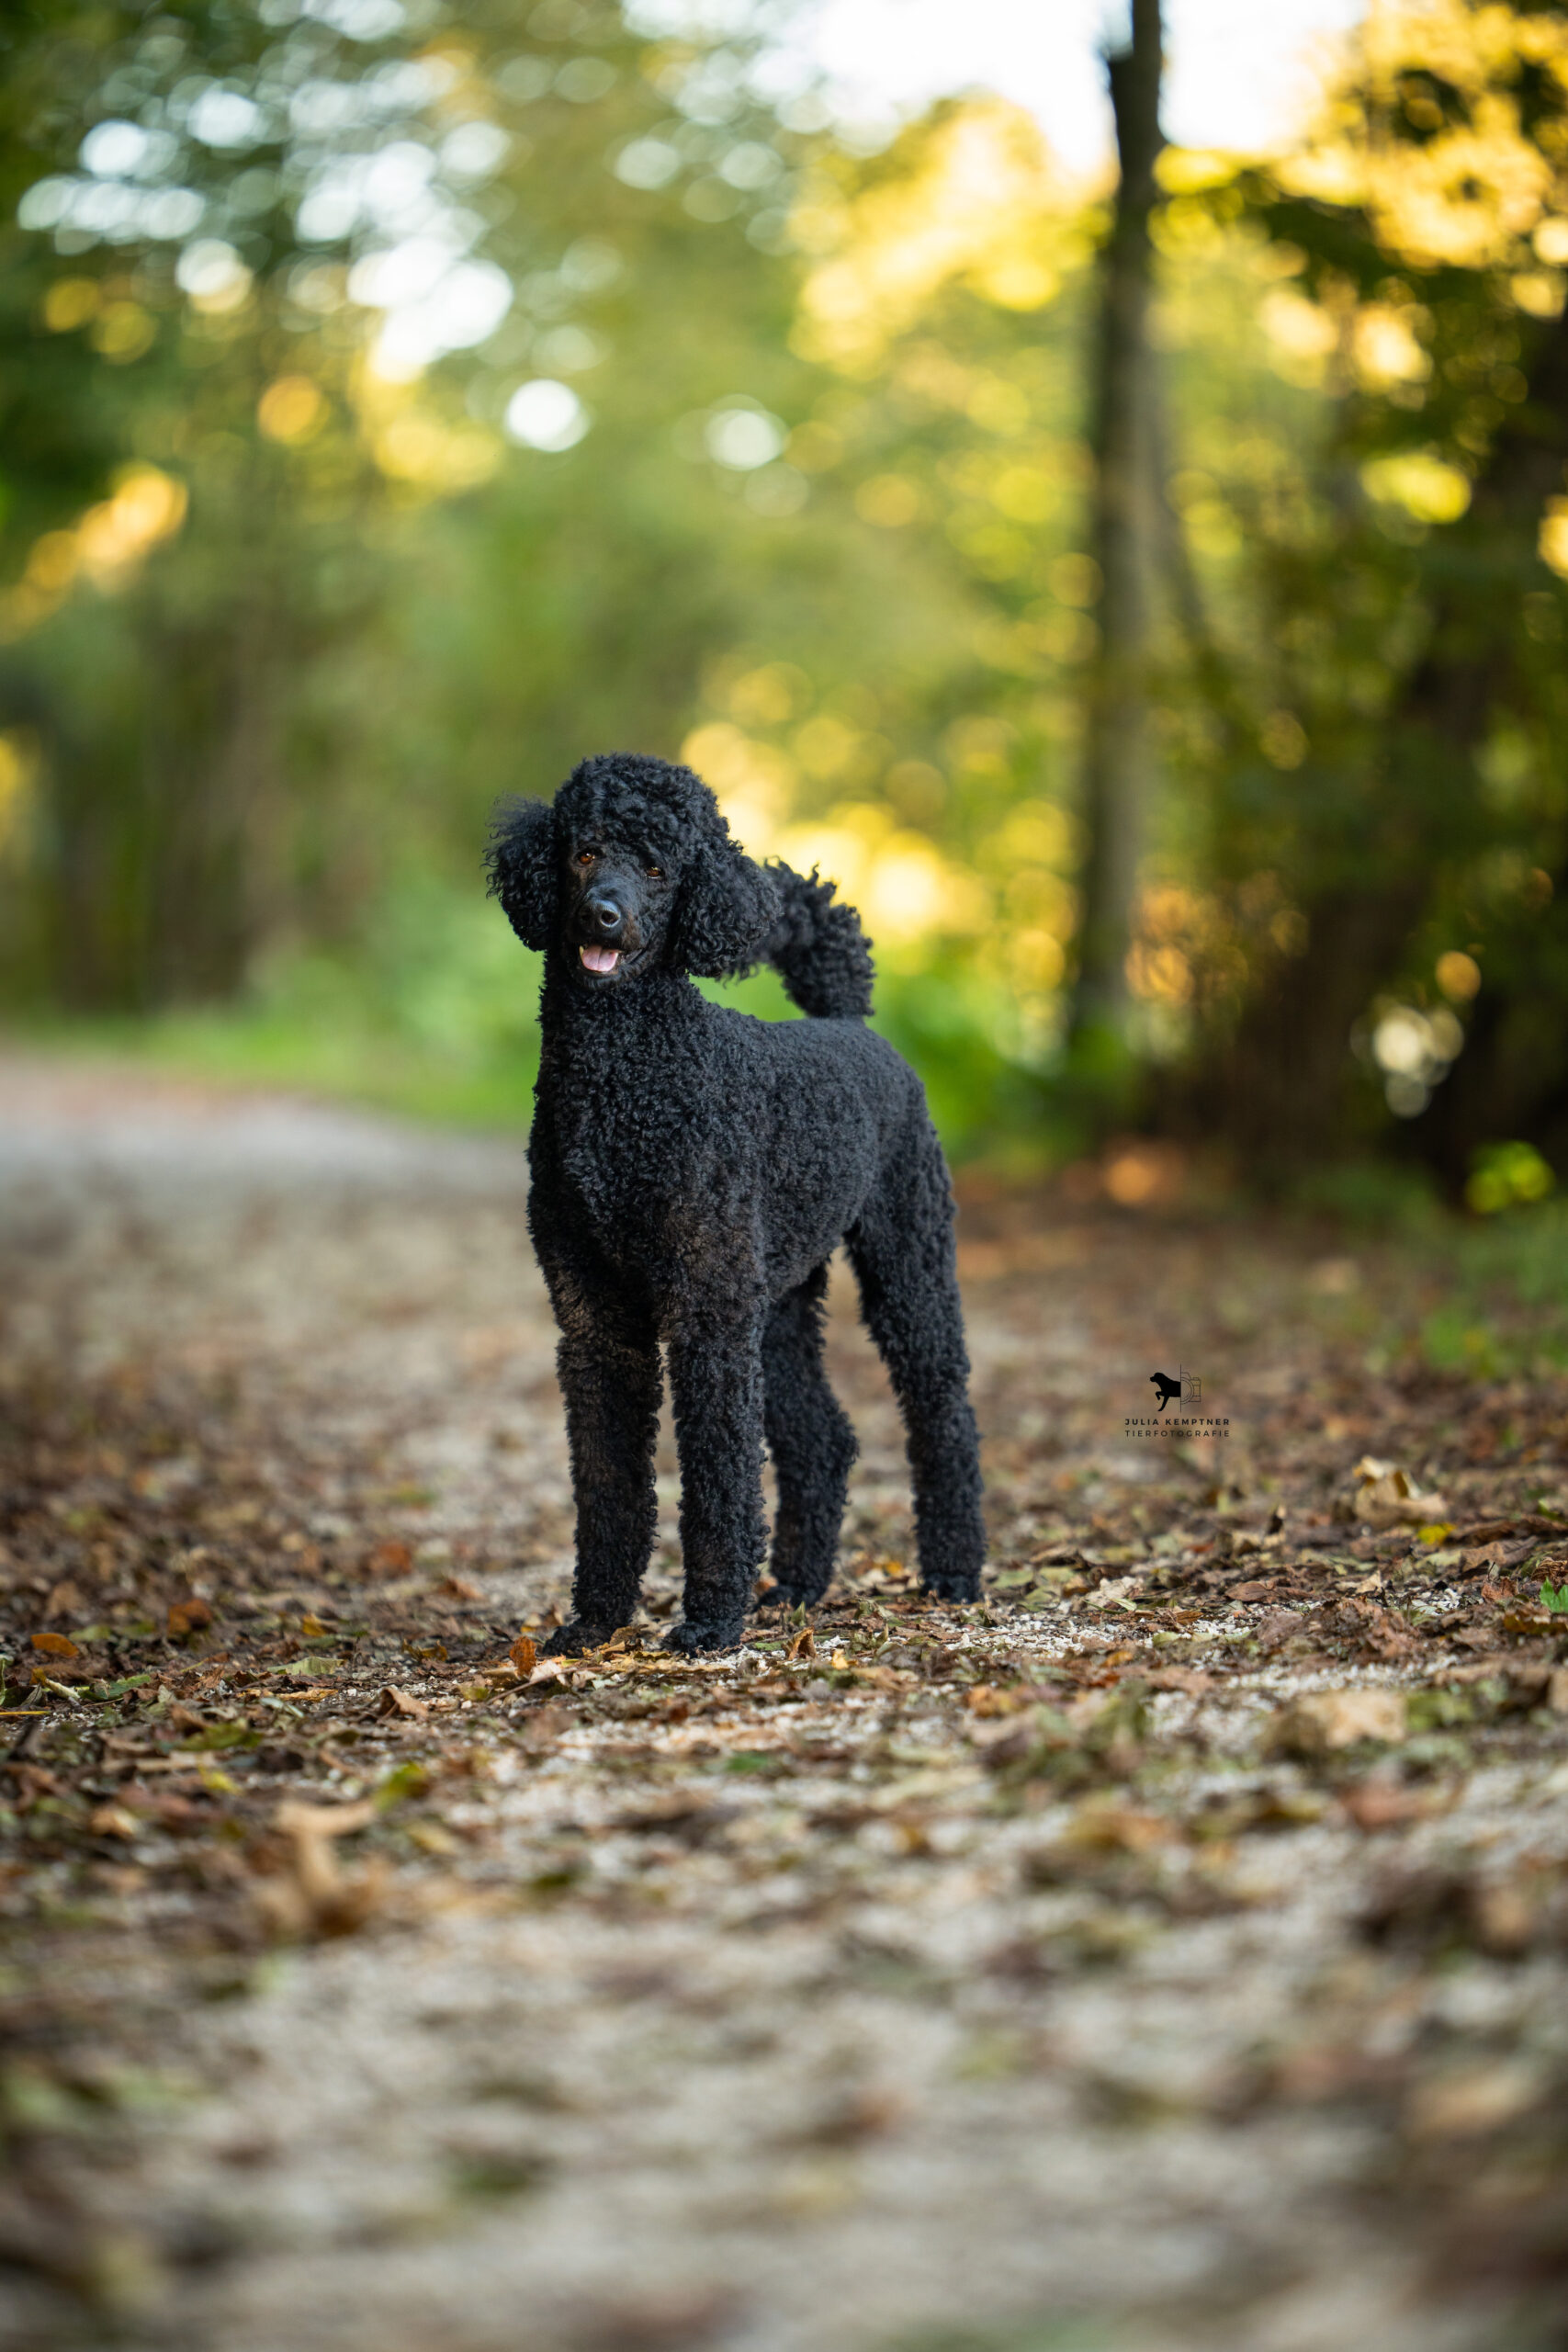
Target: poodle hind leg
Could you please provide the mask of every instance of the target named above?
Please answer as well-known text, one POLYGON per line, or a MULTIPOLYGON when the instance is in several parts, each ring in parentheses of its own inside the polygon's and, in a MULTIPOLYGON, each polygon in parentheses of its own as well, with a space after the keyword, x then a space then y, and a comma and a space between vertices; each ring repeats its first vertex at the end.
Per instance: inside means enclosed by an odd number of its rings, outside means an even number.
POLYGON ((812 1605, 821 1598, 831 1579, 851 1469, 859 1450, 853 1429, 829 1385, 822 1362, 823 1314, 829 1272, 825 1263, 772 1309, 763 1335, 764 1429, 777 1479, 779 1504, 770 1566, 781 1598, 791 1605, 812 1605))
POLYGON ((955 1267, 951 1190, 940 1147, 923 1109, 899 1156, 891 1161, 848 1240, 868 1328, 885 1361, 905 1420, 921 1573, 927 1589, 946 1600, 977 1600, 986 1551, 978 1435, 968 1393, 968 1363, 955 1267))

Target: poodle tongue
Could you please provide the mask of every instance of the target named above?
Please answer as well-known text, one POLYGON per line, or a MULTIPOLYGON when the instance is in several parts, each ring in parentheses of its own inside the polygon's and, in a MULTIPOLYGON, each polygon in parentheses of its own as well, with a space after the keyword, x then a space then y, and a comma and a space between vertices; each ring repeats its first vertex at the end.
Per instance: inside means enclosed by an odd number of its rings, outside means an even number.
POLYGON ((614 971, 618 964, 620 951, 615 947, 585 945, 580 948, 581 960, 585 968, 597 974, 606 974, 614 971))

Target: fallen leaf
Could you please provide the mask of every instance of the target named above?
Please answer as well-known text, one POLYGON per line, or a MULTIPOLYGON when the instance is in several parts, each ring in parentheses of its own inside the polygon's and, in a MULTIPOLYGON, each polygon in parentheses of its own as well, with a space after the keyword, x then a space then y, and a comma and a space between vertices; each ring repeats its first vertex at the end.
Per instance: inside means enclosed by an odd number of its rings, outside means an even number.
POLYGON ((1538 2102, 1547 2086, 1540 2071, 1519 2062, 1479 2064, 1440 2075, 1414 2087, 1406 2114, 1406 2129, 1415 2140, 1470 2138, 1489 2132, 1524 2114, 1538 2102))
POLYGON ((483 1598, 482 1589, 471 1581, 454 1574, 449 1574, 443 1577, 435 1589, 437 1592, 450 1597, 470 1601, 478 1600, 483 1598))
POLYGON ((1402 1741, 1406 1734, 1405 1702, 1402 1691, 1374 1689, 1337 1689, 1303 1695, 1275 1715, 1265 1736, 1265 1745, 1271 1752, 1314 1757, 1348 1748, 1363 1740, 1402 1741))
POLYGON ((51 1632, 39 1632, 31 1636, 32 1648, 44 1655, 63 1659, 74 1658, 82 1655, 78 1645, 67 1636, 51 1632))
POLYGON ((442 1825, 435 1823, 417 1823, 410 1826, 408 1834, 412 1841, 425 1851, 443 1858, 453 1856, 461 1850, 459 1840, 442 1825))
POLYGON ((378 1544, 369 1555, 366 1564, 366 1571, 372 1575, 390 1577, 405 1574, 412 1566, 412 1551, 408 1543, 399 1540, 386 1540, 378 1544))
POLYGON ((276 1827, 287 1835, 327 1839, 365 1828, 376 1818, 378 1807, 373 1798, 365 1798, 352 1803, 327 1806, 310 1804, 297 1799, 285 1799, 279 1805, 274 1817, 276 1827))
POLYGON ((49 1594, 45 1604, 44 1613, 47 1620, 69 1616, 81 1612, 85 1605, 78 1586, 68 1577, 55 1585, 49 1594))
POLYGON ((1029 1741, 1030 1724, 1016 1714, 998 1717, 980 1717, 965 1728, 965 1735, 971 1747, 983 1751, 1015 1748, 1020 1755, 1026 1750, 1029 1741))
POLYGON ((1191 1695, 1199 1695, 1213 1689, 1214 1681, 1211 1676, 1200 1669, 1173 1665, 1156 1669, 1147 1676, 1149 1687, 1156 1690, 1173 1690, 1191 1695))
POLYGON ((1371 1779, 1348 1791, 1343 1800, 1345 1810, 1357 1827, 1369 1834, 1387 1827, 1401 1826, 1436 1813, 1452 1801, 1452 1792, 1371 1779))
POLYGON ((275 1933, 290 1936, 346 1934, 361 1925, 384 1900, 389 1876, 388 1863, 378 1856, 352 1880, 341 1872, 334 1850, 335 1838, 367 1826, 378 1811, 374 1798, 326 1808, 287 1799, 275 1815, 276 1828, 292 1842, 291 1868, 280 1878, 265 1881, 254 1891, 257 1906, 275 1933))
POLYGON ((964 1705, 969 1712, 983 1718, 1005 1717, 1020 1711, 1027 1703, 1021 1692, 980 1683, 971 1688, 965 1695, 964 1705))
POLYGON ((1406 1471, 1392 1464, 1366 1455, 1354 1466, 1355 1489, 1350 1499, 1354 1516, 1376 1526, 1410 1525, 1417 1527, 1444 1521, 1448 1512, 1445 1498, 1436 1491, 1418 1492, 1406 1471))
POLYGON ((107 1803, 96 1807, 90 1815, 89 1826, 94 1835, 113 1837, 130 1840, 140 1835, 141 1826, 133 1814, 121 1804, 107 1803))
POLYGON ((1096 1609, 1122 1606, 1130 1610, 1134 1605, 1134 1597, 1142 1588, 1145 1579, 1139 1575, 1130 1575, 1119 1578, 1102 1581, 1087 1598, 1087 1606, 1096 1609))
POLYGON ((789 1659, 814 1658, 816 1655, 816 1645, 814 1631, 808 1624, 800 1630, 790 1644, 786 1654, 789 1659))
POLYGON ((509 1659, 518 1675, 525 1680, 532 1676, 537 1662, 536 1645, 526 1633, 518 1634, 508 1653, 509 1659))
POLYGON ((1162 1816, 1114 1803, 1090 1802, 1081 1806, 1059 1841, 1065 1848, 1104 1852, 1143 1853, 1171 1841, 1175 1833, 1171 1823, 1162 1816))
POLYGON ((172 1603, 168 1611, 167 1633, 171 1639, 209 1626, 212 1622, 212 1611, 209 1603, 198 1596, 190 1596, 172 1603))
POLYGON ((431 1713, 428 1704, 398 1687, 389 1685, 382 1689, 375 1712, 381 1716, 392 1716, 412 1720, 424 1720, 431 1713))
POLYGON ((302 1615, 300 1622, 301 1633, 307 1637, 321 1637, 328 1634, 330 1628, 313 1613, 307 1612, 302 1615))

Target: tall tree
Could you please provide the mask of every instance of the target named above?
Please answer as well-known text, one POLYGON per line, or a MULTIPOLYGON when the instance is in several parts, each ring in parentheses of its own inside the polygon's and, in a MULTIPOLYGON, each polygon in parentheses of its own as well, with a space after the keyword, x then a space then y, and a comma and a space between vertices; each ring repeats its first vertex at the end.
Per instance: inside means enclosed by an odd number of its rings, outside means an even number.
POLYGON ((1555 256, 1568 253, 1568 10, 1560 0, 1503 11, 1458 1, 1442 11, 1391 10, 1348 73, 1321 141, 1342 167, 1336 186, 1319 152, 1250 178, 1248 199, 1336 352, 1337 424, 1319 468, 1329 496, 1285 559, 1263 557, 1257 587, 1280 658, 1272 689, 1296 734, 1292 790, 1259 792, 1257 764, 1233 759, 1219 793, 1222 860, 1235 895, 1281 877, 1295 906, 1247 943, 1246 995, 1186 1106, 1251 1170, 1284 1173, 1365 1145, 1394 1112, 1409 1140, 1454 1186, 1486 1142, 1529 1136, 1560 1162, 1568 1148, 1568 1056, 1561 1046, 1568 929, 1552 881, 1564 874, 1564 563, 1556 525, 1568 444, 1568 322, 1555 256))
POLYGON ((1151 611, 1152 361, 1147 329, 1153 256, 1150 224, 1157 195, 1155 168, 1163 142, 1159 121, 1163 53, 1160 0, 1131 0, 1129 40, 1106 56, 1120 170, 1102 273, 1091 426, 1095 462, 1094 552, 1101 575, 1099 653, 1089 679, 1084 774, 1084 815, 1089 837, 1080 957, 1073 1023, 1075 1039, 1085 1043, 1096 1033, 1123 1036, 1129 995, 1126 970, 1140 865, 1147 834, 1152 763, 1146 679, 1151 611))

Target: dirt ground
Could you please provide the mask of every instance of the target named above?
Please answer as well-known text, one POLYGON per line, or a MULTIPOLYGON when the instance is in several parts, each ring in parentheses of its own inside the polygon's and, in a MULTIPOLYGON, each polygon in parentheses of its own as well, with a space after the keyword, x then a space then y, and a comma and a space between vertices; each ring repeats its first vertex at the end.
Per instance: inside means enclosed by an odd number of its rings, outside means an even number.
POLYGON ((645 1626, 585 1661, 536 1665, 528 1646, 566 1606, 571 1521, 551 1327, 524 1229, 521 1147, 409 1131, 353 1114, 15 1057, 0 1066, 0 1652, 1 2347, 154 2346, 166 2352, 1538 2352, 1568 2343, 1568 1647, 1539 1589, 1568 1579, 1568 1393, 1435 1377, 1401 1343, 1442 1269, 1219 1209, 1137 1213, 968 1189, 961 1231, 994 1544, 984 1606, 935 1610, 917 1597, 898 1423, 845 1287, 835 1290, 831 1363, 863 1438, 839 1583, 810 1623, 762 1612, 743 1652, 687 1663, 651 1647, 678 1595, 673 1461, 661 1461, 661 1534, 645 1626), (1189 1382, 1158 1415, 1152 1373, 1189 1382))

